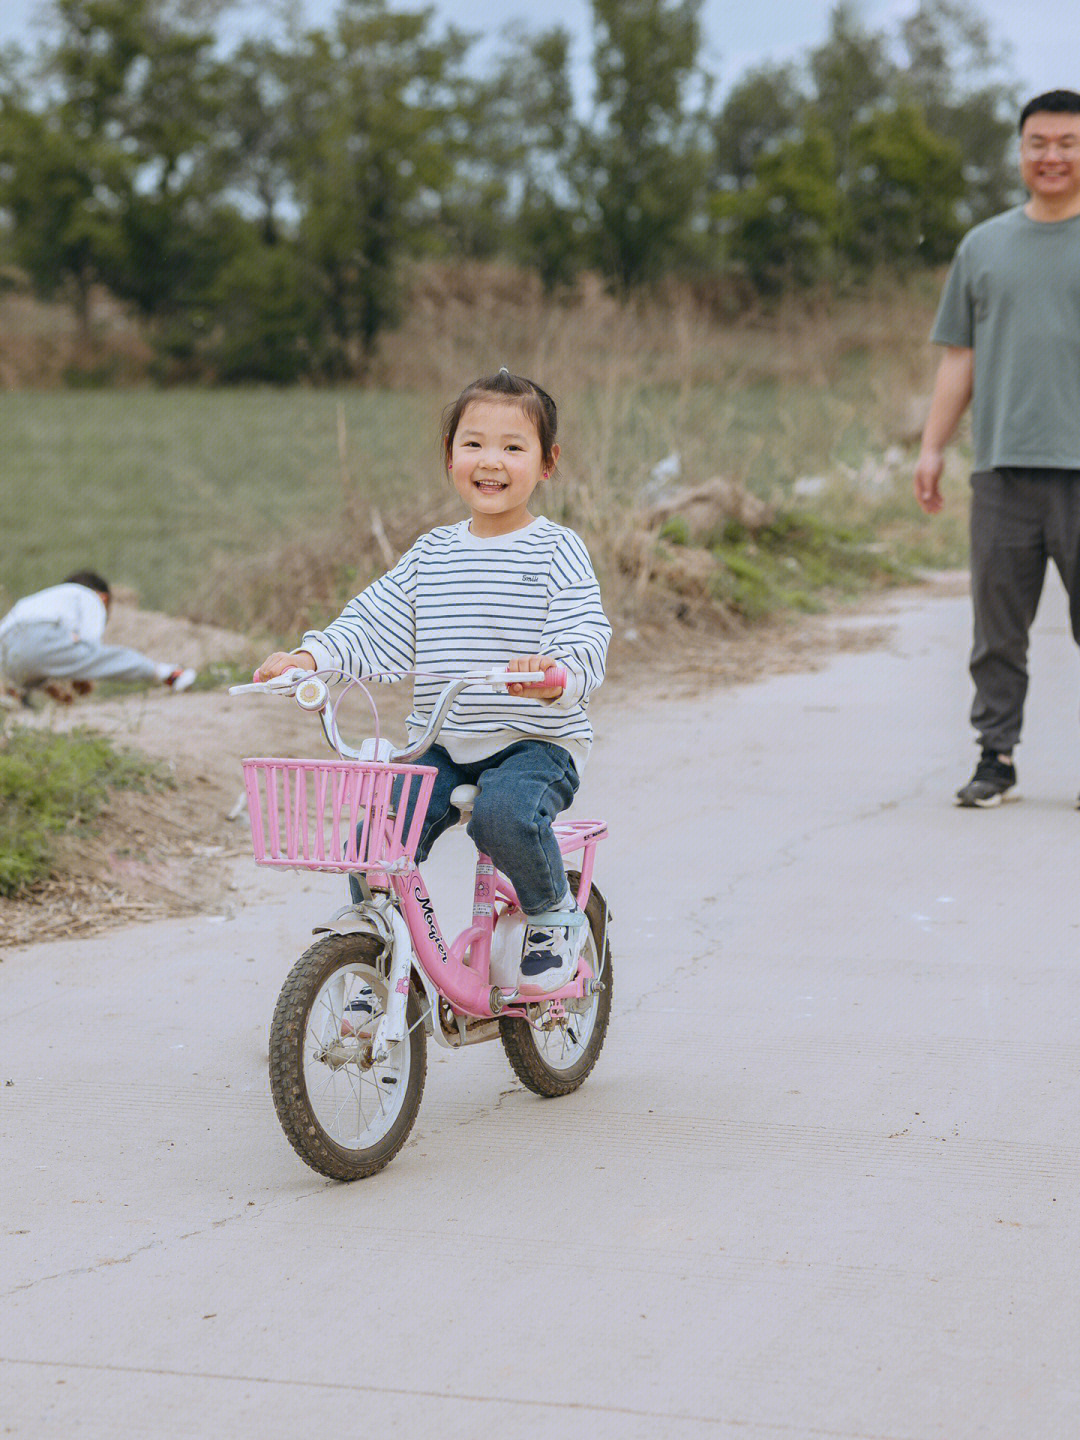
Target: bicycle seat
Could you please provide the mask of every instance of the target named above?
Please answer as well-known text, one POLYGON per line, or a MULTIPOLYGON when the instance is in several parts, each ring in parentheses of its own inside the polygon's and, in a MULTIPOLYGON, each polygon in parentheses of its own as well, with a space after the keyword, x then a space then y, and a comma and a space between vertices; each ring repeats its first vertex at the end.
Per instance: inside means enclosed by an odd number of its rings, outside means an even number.
POLYGON ((469 819, 475 799, 479 793, 479 787, 471 784, 464 784, 455 787, 451 793, 450 800, 451 805, 459 811, 463 823, 469 819))

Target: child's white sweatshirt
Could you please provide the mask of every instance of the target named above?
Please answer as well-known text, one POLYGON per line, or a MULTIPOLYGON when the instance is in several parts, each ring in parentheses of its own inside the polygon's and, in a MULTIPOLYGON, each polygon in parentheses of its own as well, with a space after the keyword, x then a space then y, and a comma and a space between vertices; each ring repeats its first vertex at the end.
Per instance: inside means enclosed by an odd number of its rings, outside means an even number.
MULTIPOLYGON (((589 694, 602 682, 610 630, 587 549, 576 532, 542 517, 505 536, 482 538, 472 535, 467 519, 422 535, 390 571, 354 598, 325 630, 306 633, 299 647, 311 653, 319 669, 339 668, 354 675, 413 668, 450 676, 504 664, 518 656, 549 655, 567 668, 569 680, 563 695, 553 703, 502 694, 465 692, 451 710, 438 741, 459 763, 483 759, 525 738, 551 741, 570 751, 580 772, 588 755, 593 733, 586 712, 589 694)), ((443 682, 419 676, 414 682, 414 707, 407 721, 411 739, 423 731, 443 682)))

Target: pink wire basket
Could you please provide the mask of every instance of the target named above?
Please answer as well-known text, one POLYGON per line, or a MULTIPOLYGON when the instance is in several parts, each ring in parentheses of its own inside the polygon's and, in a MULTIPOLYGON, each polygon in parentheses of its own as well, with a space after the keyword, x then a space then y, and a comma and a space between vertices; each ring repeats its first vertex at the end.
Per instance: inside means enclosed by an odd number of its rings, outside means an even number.
POLYGON ((261 865, 339 873, 377 871, 398 872, 414 868, 416 850, 437 771, 432 767, 348 761, 269 758, 250 758, 242 761, 255 859, 261 865), (403 821, 411 796, 416 795, 407 831, 403 821), (401 786, 396 805, 392 804, 391 789, 399 778, 401 786))

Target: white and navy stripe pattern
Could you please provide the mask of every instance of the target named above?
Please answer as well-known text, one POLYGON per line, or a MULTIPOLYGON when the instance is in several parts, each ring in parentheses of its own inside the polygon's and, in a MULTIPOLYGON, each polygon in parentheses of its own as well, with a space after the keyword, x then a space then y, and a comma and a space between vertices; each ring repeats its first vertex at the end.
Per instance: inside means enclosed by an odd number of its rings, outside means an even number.
MULTIPOLYGON (((581 769, 593 735, 587 714, 588 696, 603 680, 610 629, 586 546, 575 532, 542 517, 510 535, 487 538, 473 536, 466 521, 438 528, 422 536, 391 570, 356 597, 324 631, 307 632, 301 644, 322 668, 339 668, 353 675, 415 668, 453 677, 478 668, 501 666, 516 656, 551 655, 568 669, 569 685, 558 701, 549 704, 526 697, 465 692, 452 709, 439 740, 457 761, 479 760, 523 738, 547 739, 570 750, 581 769)), ((422 731, 444 682, 416 677, 413 709, 408 722, 411 735, 422 731)))

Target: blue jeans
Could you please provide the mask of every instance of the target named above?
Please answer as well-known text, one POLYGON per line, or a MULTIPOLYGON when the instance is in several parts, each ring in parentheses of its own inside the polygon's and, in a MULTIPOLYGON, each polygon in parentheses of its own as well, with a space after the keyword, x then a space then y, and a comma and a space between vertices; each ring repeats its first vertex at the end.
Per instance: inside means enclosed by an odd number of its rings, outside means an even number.
MULTIPOLYGON (((435 745, 415 762, 438 770, 417 851, 417 860, 424 861, 438 836, 459 820, 459 813, 450 803, 450 794, 457 785, 470 784, 480 787, 467 831, 479 850, 488 854, 513 885, 525 914, 540 914, 561 901, 567 889, 566 873, 551 822, 570 805, 580 783, 573 758, 563 747, 543 741, 521 741, 478 762, 455 763, 443 747, 435 745)), ((359 898, 359 888, 349 877, 354 901, 359 898)), ((411 800, 404 816, 406 828, 411 818, 411 800)))

